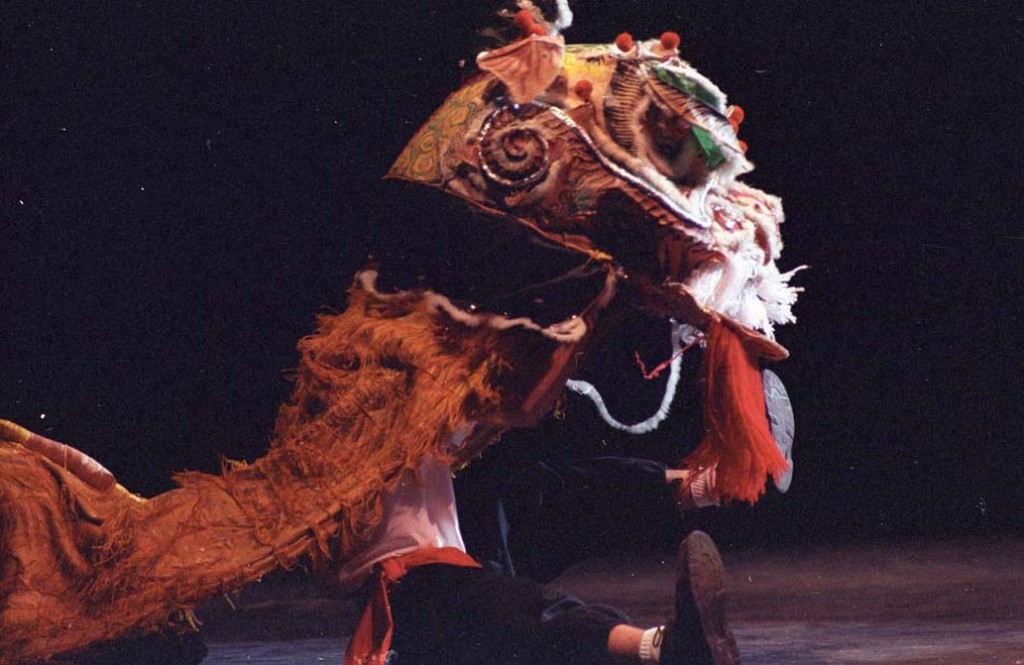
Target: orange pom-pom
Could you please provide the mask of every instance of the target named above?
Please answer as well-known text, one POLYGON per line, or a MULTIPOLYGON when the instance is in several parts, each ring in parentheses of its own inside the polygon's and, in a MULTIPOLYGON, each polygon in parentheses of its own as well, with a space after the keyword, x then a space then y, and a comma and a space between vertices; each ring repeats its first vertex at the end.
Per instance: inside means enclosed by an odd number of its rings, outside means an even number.
POLYGON ((628 32, 623 32, 617 36, 614 42, 617 48, 624 52, 632 51, 634 44, 632 36, 628 32))
POLYGON ((575 83, 574 90, 575 94, 582 99, 589 99, 593 91, 593 85, 589 80, 583 79, 575 83))
POLYGON ((734 119, 729 117, 729 123, 732 128, 734 132, 738 134, 740 125, 741 124, 734 119))
POLYGON ((745 141, 741 140, 738 140, 738 145, 740 149, 743 154, 746 154, 748 149, 748 145, 745 141))
POLYGON ((661 47, 667 50, 677 50, 681 42, 679 34, 673 31, 665 31, 660 38, 661 47))
POLYGON ((515 26, 525 33, 529 33, 532 26, 535 25, 535 18, 529 10, 523 9, 516 13, 513 20, 515 26))
POLYGON ((734 122, 738 125, 742 124, 745 118, 745 111, 740 105, 734 105, 730 108, 729 115, 730 122, 734 122))
POLYGON ((527 34, 542 36, 546 36, 548 33, 542 25, 534 23, 530 28, 527 34))

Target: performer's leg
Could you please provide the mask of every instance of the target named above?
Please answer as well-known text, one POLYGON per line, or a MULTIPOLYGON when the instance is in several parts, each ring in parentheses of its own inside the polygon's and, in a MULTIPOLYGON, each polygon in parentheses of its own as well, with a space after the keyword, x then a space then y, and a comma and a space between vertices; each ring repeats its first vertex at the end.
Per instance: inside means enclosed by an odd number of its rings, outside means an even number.
POLYGON ((423 665, 437 663, 452 665, 491 665, 516 664, 553 665, 575 663, 612 664, 607 649, 608 635, 615 626, 629 622, 628 616, 613 608, 588 604, 563 592, 493 571, 429 564, 412 570, 391 589, 390 595, 394 624, 394 665, 423 665))
POLYGON ((588 605, 562 592, 486 570, 436 565, 412 569, 390 592, 394 623, 394 665, 419 665, 442 662, 452 665, 502 665, 508 663, 543 665, 639 663, 733 665, 739 662, 735 643, 724 616, 724 571, 712 541, 703 533, 694 533, 680 547, 675 614, 669 626, 645 629, 633 626, 622 612, 602 606, 588 605))
POLYGON ((678 538, 679 526, 674 489, 667 481, 665 465, 652 460, 601 456, 567 463, 539 462, 520 470, 511 477, 496 501, 495 517, 502 526, 500 544, 495 550, 514 567, 510 572, 544 583, 549 582, 573 565, 583 560, 596 545, 611 541, 643 544, 654 540, 654 534, 671 534, 678 538))

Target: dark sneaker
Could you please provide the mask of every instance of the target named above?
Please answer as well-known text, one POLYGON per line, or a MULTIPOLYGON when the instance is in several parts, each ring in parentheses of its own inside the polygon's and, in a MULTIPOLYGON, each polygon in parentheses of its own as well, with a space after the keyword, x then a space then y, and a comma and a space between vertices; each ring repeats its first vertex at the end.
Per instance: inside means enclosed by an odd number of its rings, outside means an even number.
POLYGON ((723 564, 715 544, 706 533, 694 531, 681 542, 677 562, 676 600, 674 615, 664 630, 664 642, 661 652, 661 665, 738 665, 740 661, 736 640, 726 622, 725 611, 726 600, 723 564))

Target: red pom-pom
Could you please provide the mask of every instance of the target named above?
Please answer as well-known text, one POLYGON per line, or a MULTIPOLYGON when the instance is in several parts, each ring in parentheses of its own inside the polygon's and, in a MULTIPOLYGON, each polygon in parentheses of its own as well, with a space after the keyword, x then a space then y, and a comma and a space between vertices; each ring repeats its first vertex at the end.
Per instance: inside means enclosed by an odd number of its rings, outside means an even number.
POLYGON ((625 52, 632 51, 634 44, 632 36, 628 32, 623 32, 617 36, 614 43, 621 51, 625 52))
POLYGON ((589 99, 593 91, 593 85, 589 80, 583 79, 575 83, 574 90, 575 94, 582 99, 589 99))
POLYGON ((741 106, 737 105, 733 105, 729 112, 729 118, 731 122, 734 122, 738 125, 742 124, 745 118, 745 111, 741 106))
POLYGON ((747 153, 748 145, 745 141, 741 140, 738 140, 738 145, 742 153, 745 154, 747 153))
POLYGON ((671 31, 665 31, 660 38, 661 47, 667 50, 675 50, 679 47, 681 40, 678 33, 671 31))
POLYGON ((513 21, 515 26, 525 33, 529 33, 531 28, 535 24, 535 20, 532 14, 529 10, 523 9, 516 13, 513 21))
POLYGON ((729 119, 729 123, 735 133, 738 134, 740 126, 740 123, 735 120, 736 119, 730 118, 729 119))
POLYGON ((542 36, 546 36, 548 33, 542 25, 538 24, 533 24, 530 28, 527 34, 542 36))

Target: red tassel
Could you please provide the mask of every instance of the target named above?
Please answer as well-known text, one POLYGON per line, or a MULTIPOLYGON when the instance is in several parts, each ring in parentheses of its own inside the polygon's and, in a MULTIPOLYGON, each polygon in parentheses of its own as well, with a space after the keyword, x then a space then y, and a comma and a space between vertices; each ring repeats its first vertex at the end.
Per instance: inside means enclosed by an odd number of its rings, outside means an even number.
POLYGON ((761 373, 757 361, 744 346, 742 340, 726 322, 715 321, 706 333, 708 341, 702 368, 703 415, 705 434, 698 448, 685 459, 684 465, 692 470, 717 464, 716 490, 724 500, 743 500, 753 505, 764 492, 768 473, 778 479, 788 467, 771 434, 767 417, 761 373))

